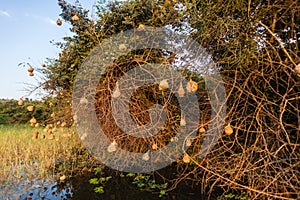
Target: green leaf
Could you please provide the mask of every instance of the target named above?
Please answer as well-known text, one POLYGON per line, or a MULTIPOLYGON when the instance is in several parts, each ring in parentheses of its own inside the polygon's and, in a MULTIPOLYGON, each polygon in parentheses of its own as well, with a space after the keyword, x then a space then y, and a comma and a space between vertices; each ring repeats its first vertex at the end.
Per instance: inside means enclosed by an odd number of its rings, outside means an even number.
POLYGON ((129 173, 125 176, 130 177, 132 177, 136 175, 133 173, 129 173))
POLYGON ((140 188, 145 186, 145 184, 143 183, 138 183, 137 186, 140 187, 140 188))
POLYGON ((166 189, 168 185, 168 183, 163 183, 165 184, 161 184, 161 188, 166 189))
POLYGON ((161 198, 162 197, 166 194, 166 191, 165 190, 161 190, 160 193, 159 197, 161 198))
POLYGON ((104 193, 104 189, 103 186, 98 186, 100 187, 97 187, 93 190, 97 193, 102 194, 104 193))
POLYGON ((235 195, 231 193, 226 195, 225 194, 225 198, 227 198, 231 199, 235 197, 235 195))
POLYGON ((99 179, 99 183, 100 181, 101 183, 106 181, 106 178, 104 177, 100 177, 99 179))
POLYGON ((94 169, 95 171, 95 175, 102 173, 101 172, 101 168, 98 167, 94 169))
POLYGON ((97 178, 93 178, 89 180, 89 183, 92 184, 96 185, 99 184, 99 179, 97 178))

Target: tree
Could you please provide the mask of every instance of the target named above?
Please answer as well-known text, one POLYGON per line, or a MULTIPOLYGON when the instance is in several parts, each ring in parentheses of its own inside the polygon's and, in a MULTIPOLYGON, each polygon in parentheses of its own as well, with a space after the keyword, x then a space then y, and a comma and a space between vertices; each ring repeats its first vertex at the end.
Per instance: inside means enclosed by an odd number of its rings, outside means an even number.
POLYGON ((94 47, 104 39, 118 32, 138 27, 140 23, 151 26, 161 26, 175 21, 174 19, 178 16, 178 12, 173 9, 172 2, 167 7, 163 6, 165 1, 135 1, 124 3, 120 3, 116 2, 108 4, 106 8, 102 4, 97 5, 97 17, 96 21, 88 18, 88 11, 83 9, 78 2, 74 5, 69 4, 63 0, 59 0, 58 3, 62 10, 61 17, 72 25, 70 29, 75 35, 71 37, 65 37, 63 43, 56 43, 56 45, 62 49, 59 59, 50 60, 46 68, 41 70, 46 80, 42 84, 44 89, 53 95, 57 95, 58 104, 61 106, 66 104, 66 107, 62 109, 65 115, 68 113, 67 118, 71 119, 70 105, 74 80, 78 70, 84 60, 94 47), (78 20, 71 19, 76 15, 78 20), (62 101, 69 102, 68 104, 60 102, 62 101), (67 108, 68 112, 64 112, 67 108))
MULTIPOLYGON (((172 182, 175 186, 188 174, 193 174, 186 177, 196 182, 205 178, 203 185, 203 193, 210 194, 216 186, 227 192, 234 190, 238 191, 245 190, 250 198, 296 198, 300 191, 299 172, 299 121, 299 78, 295 70, 300 61, 299 43, 300 33, 300 6, 298 2, 293 0, 263 1, 244 1, 240 0, 230 1, 181 1, 141 0, 109 3, 105 5, 97 3, 97 19, 90 19, 87 11, 82 8, 78 2, 74 5, 69 4, 62 0, 58 0, 59 5, 62 9, 61 17, 72 25, 71 30, 75 35, 64 38, 65 42, 56 44, 63 49, 59 58, 51 61, 43 71, 45 77, 44 88, 53 95, 57 106, 57 112, 61 112, 61 117, 72 118, 70 105, 72 94, 74 79, 83 61, 92 50, 105 39, 117 33, 139 27, 140 24, 159 27, 171 27, 175 31, 191 36, 207 49, 220 69, 227 92, 227 99, 228 109, 225 121, 233 126, 234 132, 231 136, 222 136, 214 150, 203 161, 193 160, 192 169, 187 169, 184 164, 178 163, 178 178, 172 182)), ((118 68, 111 68, 104 77, 99 87, 103 86, 115 87, 115 80, 124 70, 139 65, 128 56, 118 60, 118 68)), ((141 58, 147 62, 159 62, 160 58, 165 58, 161 51, 151 51, 149 59, 141 58)), ((198 147, 196 145, 189 149, 190 155, 197 154, 198 147)), ((98 104, 108 105, 106 101, 98 96, 98 104)), ((210 107, 204 105, 203 112, 209 113, 210 107)), ((145 52, 132 52, 132 55, 140 56, 145 52)), ((192 77, 196 80, 201 81, 200 77, 192 77)), ((114 132, 107 126, 107 132, 114 132)), ((165 134, 163 138, 169 139, 165 134)))
MULTIPOLYGON (((298 169, 292 166, 299 164, 299 156, 289 149, 299 145, 299 130, 295 127, 299 127, 299 80, 298 74, 295 70, 300 61, 299 41, 300 37, 300 3, 295 1, 237 1, 200 1, 187 3, 187 18, 194 29, 193 36, 199 43, 209 50, 215 60, 219 64, 227 90, 228 108, 226 121, 231 123, 236 131, 234 138, 224 138, 224 143, 220 144, 218 153, 224 153, 219 155, 213 154, 208 164, 219 163, 217 179, 214 184, 218 182, 230 182, 232 189, 246 189, 250 197, 263 198, 262 195, 280 199, 285 197, 296 198, 298 192, 292 188, 299 188, 299 182, 294 179, 287 180, 284 176, 280 175, 280 171, 286 171, 290 176, 299 177, 298 169), (227 175, 236 178, 228 180, 227 175), (284 143, 290 148, 282 148, 284 143), (275 182, 271 182, 275 176, 277 177, 275 182), (230 173, 227 168, 232 169, 230 173), (260 162, 265 158, 265 162, 260 162)), ((207 171, 217 171, 214 167, 206 167, 207 171)))

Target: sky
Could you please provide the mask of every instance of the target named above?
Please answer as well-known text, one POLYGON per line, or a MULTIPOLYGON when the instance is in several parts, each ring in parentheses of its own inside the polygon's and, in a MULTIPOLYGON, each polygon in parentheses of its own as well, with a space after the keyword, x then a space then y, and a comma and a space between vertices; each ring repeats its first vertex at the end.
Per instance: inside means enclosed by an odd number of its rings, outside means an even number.
MULTIPOLYGON (((32 77, 28 76, 27 67, 18 66, 19 63, 30 63, 33 68, 41 68, 41 64, 46 62, 46 58, 57 58, 60 50, 54 45, 50 43, 50 41, 61 42, 63 37, 72 35, 69 31, 69 25, 65 22, 63 22, 62 26, 56 26, 56 20, 58 19, 61 12, 56 0, 29 0, 25 1, 21 0, 0 0, 0 85, 0 99, 18 99, 21 97, 26 97, 36 99, 41 98, 34 94, 28 97, 27 84, 37 85, 38 73, 37 73, 32 77)), ((91 11, 97 0, 81 1, 80 0, 82 7, 91 11)), ((75 0, 67 0, 67 2, 74 4, 75 0)))

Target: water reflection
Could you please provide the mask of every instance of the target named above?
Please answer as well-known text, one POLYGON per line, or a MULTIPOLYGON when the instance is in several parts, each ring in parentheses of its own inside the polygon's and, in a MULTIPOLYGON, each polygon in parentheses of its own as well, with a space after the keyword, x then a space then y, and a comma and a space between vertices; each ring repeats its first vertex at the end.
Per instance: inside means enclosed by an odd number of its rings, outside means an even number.
POLYGON ((4 186, 0 186, 0 199, 7 200, 17 199, 22 200, 37 200, 41 199, 41 200, 45 199, 49 200, 66 199, 66 200, 72 198, 73 194, 71 185, 68 183, 60 183, 47 180, 48 181, 30 180, 25 180, 23 181, 18 181, 18 183, 9 184, 4 186))

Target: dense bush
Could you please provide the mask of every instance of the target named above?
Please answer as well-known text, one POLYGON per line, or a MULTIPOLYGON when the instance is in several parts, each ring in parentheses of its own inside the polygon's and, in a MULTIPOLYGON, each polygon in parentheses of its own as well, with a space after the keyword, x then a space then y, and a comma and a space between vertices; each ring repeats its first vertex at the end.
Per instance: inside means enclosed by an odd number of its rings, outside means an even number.
MULTIPOLYGON (((57 43, 63 49, 59 58, 49 61, 49 65, 41 71, 45 77, 43 87, 55 96, 57 111, 63 117, 68 118, 72 117, 70 105, 74 80, 79 68, 89 53, 106 38, 114 34, 137 27, 141 24, 159 27, 168 26, 181 33, 189 35, 199 42, 211 55, 219 67, 227 93, 227 114, 225 122, 231 124, 234 130, 233 134, 220 137, 219 141, 211 153, 203 160, 195 159, 200 147, 198 142, 202 139, 200 134, 188 151, 192 160, 190 165, 180 162, 176 165, 177 173, 175 178, 161 174, 171 185, 167 191, 175 188, 180 183, 188 179, 201 184, 201 192, 205 194, 211 194, 215 188, 222 189, 225 193, 245 191, 251 199, 292 199, 299 198, 300 185, 299 114, 299 74, 295 73, 295 68, 300 62, 299 42, 300 38, 300 6, 298 1, 289 0, 267 1, 159 1, 141 0, 121 2, 114 2, 107 4, 97 3, 98 12, 94 19, 88 18, 88 11, 84 10, 79 4, 71 5, 62 0, 58 0, 62 10, 61 17, 71 24, 71 30, 75 35, 65 38, 65 43, 57 43), (71 20, 74 15, 78 16, 79 20, 71 20)), ((126 60, 116 60, 115 64, 103 75, 96 101, 98 116, 109 138, 115 138, 119 133, 109 110, 110 91, 115 87, 116 79, 129 69, 140 64, 133 58, 138 57, 140 62, 153 63, 168 59, 159 52, 152 51, 145 56, 145 52, 131 52, 135 56, 126 60)), ((169 129, 157 138, 156 142, 163 146, 168 142, 179 121, 174 107, 173 114, 169 120, 169 129)), ((130 149, 142 152, 153 141, 124 137, 122 141, 118 141, 125 148, 129 148, 134 144, 141 144, 140 149, 130 149)), ((209 102, 199 98, 208 94, 203 87, 198 93, 202 115, 201 123, 208 124, 210 106, 206 106, 209 102)), ((134 104, 132 114, 137 114, 147 109, 144 100, 139 98, 142 93, 133 98, 134 104)), ((143 124, 150 120, 146 115, 134 115, 143 124)), ((187 75, 201 83, 201 79, 190 70, 187 75)), ((163 99, 153 99, 150 104, 163 99)), ((161 95, 159 90, 153 92, 161 95)), ((150 96, 146 91, 145 96, 150 96)))

